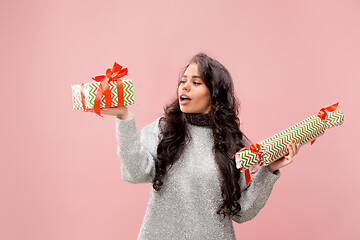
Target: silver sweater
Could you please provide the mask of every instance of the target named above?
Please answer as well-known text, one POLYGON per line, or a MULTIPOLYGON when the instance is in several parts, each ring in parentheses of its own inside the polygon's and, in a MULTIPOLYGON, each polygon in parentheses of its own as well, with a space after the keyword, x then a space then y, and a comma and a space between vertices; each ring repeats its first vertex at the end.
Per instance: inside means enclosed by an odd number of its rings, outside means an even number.
MULTIPOLYGON (((224 218, 216 213, 219 206, 222 202, 220 182, 218 173, 212 150, 214 142, 211 128, 189 124, 189 129, 191 140, 186 146, 182 155, 179 159, 167 173, 163 181, 164 183, 160 192, 156 192, 151 186, 149 201, 139 234, 137 239, 144 240, 155 239, 159 240, 176 239, 222 239, 236 239, 232 221, 240 223, 253 219, 264 206, 272 190, 274 184, 280 176, 280 171, 270 172, 267 167, 261 167, 253 176, 253 180, 246 186, 243 172, 240 177, 241 197, 239 201, 241 208, 239 216, 234 216, 231 221, 228 217, 224 218)), ((154 161, 157 151, 159 129, 158 126, 159 118, 149 125, 144 127, 140 136, 135 124, 134 116, 132 114, 130 119, 124 120, 116 119, 117 153, 121 162, 121 171, 122 179, 130 183, 150 183, 155 175, 155 168, 154 161)))

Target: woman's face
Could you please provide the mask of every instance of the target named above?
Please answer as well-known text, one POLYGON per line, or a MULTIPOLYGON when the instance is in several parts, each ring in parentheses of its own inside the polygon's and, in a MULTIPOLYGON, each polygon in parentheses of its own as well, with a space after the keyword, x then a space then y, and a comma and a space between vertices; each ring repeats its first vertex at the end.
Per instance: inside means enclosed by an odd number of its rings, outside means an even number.
POLYGON ((178 98, 180 106, 180 110, 185 113, 209 113, 211 108, 210 101, 210 92, 206 85, 200 78, 198 71, 198 65, 195 63, 189 65, 183 75, 178 88, 178 98))

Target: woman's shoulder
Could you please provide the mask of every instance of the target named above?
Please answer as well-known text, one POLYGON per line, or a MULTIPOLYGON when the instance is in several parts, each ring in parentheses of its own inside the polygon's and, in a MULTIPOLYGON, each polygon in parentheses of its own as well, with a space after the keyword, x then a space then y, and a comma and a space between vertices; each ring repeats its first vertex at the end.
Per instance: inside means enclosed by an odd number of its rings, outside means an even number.
POLYGON ((142 130, 143 133, 147 133, 154 134, 158 135, 160 132, 160 128, 163 124, 164 123, 160 120, 165 116, 163 115, 157 118, 152 122, 144 127, 142 130))

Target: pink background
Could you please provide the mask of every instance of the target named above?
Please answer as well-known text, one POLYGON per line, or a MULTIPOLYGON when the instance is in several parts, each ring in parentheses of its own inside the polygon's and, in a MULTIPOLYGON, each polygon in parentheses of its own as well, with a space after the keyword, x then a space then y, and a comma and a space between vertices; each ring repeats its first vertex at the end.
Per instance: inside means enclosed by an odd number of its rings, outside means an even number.
POLYGON ((150 184, 133 185, 122 181, 120 173, 120 161, 116 155, 115 122, 113 117, 101 118, 93 114, 72 110, 71 95, 71 84, 92 81, 91 77, 103 74, 116 61, 129 69, 128 78, 134 80, 136 106, 129 108, 135 115, 139 130, 162 114, 162 107, 176 95, 176 82, 181 70, 195 54, 202 51, 224 64, 233 76, 237 95, 241 101, 242 130, 256 143, 318 112, 321 108, 340 101, 339 109, 346 114, 345 123, 340 127, 328 130, 313 146, 305 145, 296 157, 294 163, 282 169, 282 174, 263 210, 252 221, 239 225, 234 223, 238 239, 359 239, 360 209, 358 139, 360 60, 360 2, 347 0, 337 1, 119 1, 111 0, 95 1, 0 1, 1 46, 1 102, 0 239, 12 240, 17 239, 55 240, 136 239, 145 211, 150 189, 150 184))

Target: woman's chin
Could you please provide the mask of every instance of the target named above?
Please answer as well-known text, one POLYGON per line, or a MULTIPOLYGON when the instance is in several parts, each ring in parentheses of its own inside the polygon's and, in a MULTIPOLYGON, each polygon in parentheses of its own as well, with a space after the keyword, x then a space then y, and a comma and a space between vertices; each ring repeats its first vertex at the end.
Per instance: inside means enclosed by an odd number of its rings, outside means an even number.
POLYGON ((190 110, 186 108, 182 108, 180 107, 181 112, 186 113, 190 113, 193 111, 190 111, 190 110))
POLYGON ((195 110, 190 107, 185 105, 180 105, 180 108, 181 112, 186 113, 193 113, 194 111, 192 110, 195 110))

